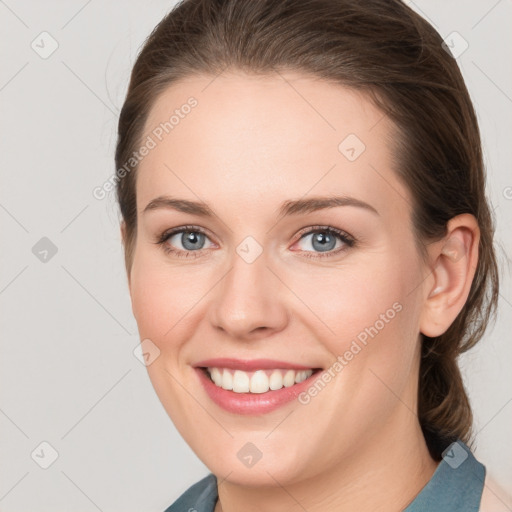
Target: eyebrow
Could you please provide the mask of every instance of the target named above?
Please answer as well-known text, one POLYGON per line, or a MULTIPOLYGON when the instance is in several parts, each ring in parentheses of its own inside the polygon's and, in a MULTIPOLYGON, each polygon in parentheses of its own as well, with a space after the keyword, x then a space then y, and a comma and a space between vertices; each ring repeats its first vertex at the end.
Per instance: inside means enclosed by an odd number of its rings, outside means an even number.
MULTIPOLYGON (((351 206, 365 209, 377 215, 381 214, 372 206, 365 202, 355 198, 346 196, 336 196, 320 197, 311 197, 306 199, 290 200, 285 201, 279 208, 279 218, 286 216, 305 214, 329 208, 344 206, 351 206)), ((215 216, 213 210, 204 202, 174 198, 169 196, 159 196, 149 202, 142 212, 145 213, 152 210, 161 209, 171 209, 185 213, 206 217, 211 217, 215 216)))

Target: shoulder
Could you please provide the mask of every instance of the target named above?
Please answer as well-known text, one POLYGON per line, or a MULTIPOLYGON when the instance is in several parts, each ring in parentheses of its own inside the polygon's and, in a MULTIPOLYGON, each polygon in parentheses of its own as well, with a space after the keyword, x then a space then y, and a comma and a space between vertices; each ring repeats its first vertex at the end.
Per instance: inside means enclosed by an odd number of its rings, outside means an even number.
POLYGON ((211 473, 191 486, 171 505, 163 512, 180 512, 190 510, 194 510, 197 512, 213 512, 218 495, 217 492, 217 481, 215 476, 211 473))
POLYGON ((506 494, 493 478, 486 474, 482 495, 479 512, 507 512, 511 510, 512 504, 512 497, 506 494))

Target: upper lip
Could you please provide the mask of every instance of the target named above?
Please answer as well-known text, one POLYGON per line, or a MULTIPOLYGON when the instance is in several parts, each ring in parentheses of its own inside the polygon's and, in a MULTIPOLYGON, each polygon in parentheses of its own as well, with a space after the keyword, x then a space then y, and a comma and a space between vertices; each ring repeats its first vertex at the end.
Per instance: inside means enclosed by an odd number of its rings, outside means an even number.
POLYGON ((196 367, 209 367, 226 368, 235 370, 250 371, 254 371, 260 369, 296 369, 301 370, 316 369, 316 367, 308 366, 276 360, 266 359, 261 359, 243 360, 232 358, 215 358, 211 359, 203 360, 192 365, 196 367))

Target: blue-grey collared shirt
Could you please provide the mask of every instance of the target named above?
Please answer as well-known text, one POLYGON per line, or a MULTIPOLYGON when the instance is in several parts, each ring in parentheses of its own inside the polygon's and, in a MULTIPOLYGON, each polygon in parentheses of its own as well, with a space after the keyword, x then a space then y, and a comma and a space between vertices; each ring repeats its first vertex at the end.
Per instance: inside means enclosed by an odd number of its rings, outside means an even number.
MULTIPOLYGON (((478 462, 465 443, 459 440, 451 444, 443 453, 443 458, 429 481, 413 501, 403 512, 479 512, 486 471, 485 466, 478 462)), ((218 498, 217 481, 216 476, 211 473, 193 485, 186 491, 168 508, 163 512, 213 512, 218 498)))

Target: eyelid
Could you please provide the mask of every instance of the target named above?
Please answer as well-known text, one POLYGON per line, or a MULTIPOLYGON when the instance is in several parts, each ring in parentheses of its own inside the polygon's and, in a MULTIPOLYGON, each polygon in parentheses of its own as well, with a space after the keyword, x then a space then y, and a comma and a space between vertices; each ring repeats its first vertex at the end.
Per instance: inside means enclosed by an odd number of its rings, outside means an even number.
POLYGON ((305 235, 317 232, 323 231, 332 232, 348 240, 355 242, 355 238, 344 230, 327 225, 314 225, 303 228, 299 232, 297 242, 305 235))
MULTIPOLYGON (((296 244, 306 236, 322 231, 332 233, 338 237, 343 242, 344 246, 332 251, 321 252, 309 251, 298 251, 306 254, 310 258, 319 258, 332 257, 356 245, 357 241, 354 237, 345 231, 328 225, 315 225, 308 226, 300 230, 295 241, 292 246, 296 244)), ((164 231, 157 239, 155 243, 161 245, 166 253, 172 253, 179 257, 200 257, 203 252, 210 252, 211 248, 194 251, 171 248, 164 244, 168 239, 177 234, 188 231, 201 233, 211 240, 208 230, 198 226, 192 225, 183 225, 164 231)), ((218 244, 212 241, 214 245, 218 244)))
POLYGON ((157 243, 163 243, 167 240, 172 236, 179 233, 186 231, 198 232, 203 234, 209 238, 211 237, 208 231, 198 226, 190 225, 181 226, 169 229, 163 232, 158 238, 157 243))
POLYGON ((320 232, 325 232, 332 233, 342 241, 343 245, 339 248, 323 252, 307 251, 301 250, 305 257, 316 259, 334 257, 357 245, 357 240, 351 235, 344 230, 327 225, 315 225, 313 226, 309 226, 301 230, 298 235, 298 239, 292 244, 292 246, 301 241, 304 237, 320 232))
MULTIPOLYGON (((201 233, 211 240, 211 238, 207 230, 198 226, 192 225, 184 225, 166 230, 160 235, 159 235, 154 243, 160 245, 165 254, 180 258, 192 258, 194 259, 203 256, 204 251, 210 254, 211 248, 198 250, 199 251, 193 251, 177 249, 165 243, 172 237, 177 234, 188 231, 201 233)), ((212 241, 212 245, 218 245, 212 241)))

